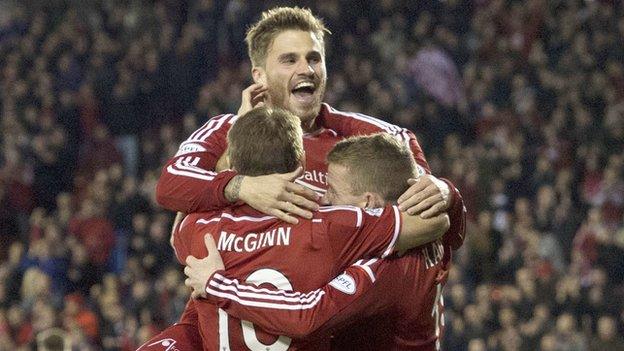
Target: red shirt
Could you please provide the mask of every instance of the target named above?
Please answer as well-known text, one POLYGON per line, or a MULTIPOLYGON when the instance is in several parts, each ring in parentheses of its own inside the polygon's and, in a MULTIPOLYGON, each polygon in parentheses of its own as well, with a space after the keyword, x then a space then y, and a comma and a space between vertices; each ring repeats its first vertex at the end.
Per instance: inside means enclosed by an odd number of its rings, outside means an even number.
POLYGON ((268 288, 260 289, 230 276, 228 272, 216 272, 207 283, 206 289, 208 300, 234 316, 248 320, 272 333, 287 335, 294 338, 315 338, 333 331, 339 331, 331 346, 336 350, 435 350, 438 346, 443 316, 442 286, 438 279, 439 274, 444 271, 442 264, 443 246, 438 242, 411 251, 399 259, 393 257, 386 259, 367 259, 359 261, 322 288, 304 292, 268 288), (348 332, 340 333, 340 328, 349 326, 348 332))
MULTIPOLYGON (((181 145, 176 155, 169 160, 163 169, 157 185, 156 196, 158 203, 167 209, 188 213, 220 209, 230 205, 229 201, 224 196, 224 189, 237 172, 230 170, 214 172, 217 162, 227 148, 227 132, 238 116, 231 114, 227 114, 214 117, 192 134, 181 145)), ((368 135, 380 132, 386 132, 407 143, 414 155, 419 174, 430 173, 430 169, 415 135, 409 130, 363 114, 338 111, 327 104, 323 103, 316 122, 321 128, 315 133, 304 135, 304 146, 306 153, 306 161, 305 174, 297 182, 304 184, 320 193, 324 193, 327 186, 325 177, 327 172, 326 156, 335 144, 346 137, 358 135, 368 135)), ((462 245, 465 234, 465 209, 459 192, 450 182, 445 180, 451 189, 451 205, 448 211, 452 226, 444 237, 444 244, 449 246, 448 254, 462 245)))
MULTIPOLYGON (((187 213, 212 210, 229 206, 228 201, 224 198, 223 191, 228 182, 237 174, 233 171, 229 170, 218 173, 214 172, 216 163, 227 147, 227 132, 236 119, 236 115, 221 115, 211 119, 182 143, 178 152, 164 167, 157 186, 157 201, 166 208, 187 213)), ((325 177, 327 171, 326 156, 334 145, 345 137, 357 135, 367 135, 379 132, 386 132, 408 143, 413 153, 420 174, 431 172, 414 134, 408 130, 362 114, 337 111, 327 104, 323 104, 316 122, 321 127, 316 133, 304 135, 304 147, 306 151, 306 173, 297 181, 306 185, 320 193, 324 193, 327 185, 325 177)), ((452 225, 442 240, 445 247, 443 263, 445 267, 450 261, 451 249, 457 249, 463 243, 465 231, 465 210, 461 196, 458 191, 450 182, 446 181, 451 190, 451 205, 448 212, 452 225)), ((317 288, 321 286, 339 273, 337 272, 312 288, 317 288)), ((193 314, 186 310, 182 320, 193 314)), ((203 248, 203 238, 198 245, 203 248)))
MULTIPOLYGON (((178 152, 164 167, 157 185, 157 199, 160 205, 171 210, 189 213, 223 208, 231 204, 224 198, 223 190, 229 181, 236 173, 232 171, 214 172, 215 165, 227 147, 227 132, 238 116, 227 114, 214 117, 191 135, 188 139, 181 144, 178 152)), ((429 167, 414 134, 407 130, 365 115, 338 111, 323 103, 316 122, 322 127, 315 133, 304 135, 304 146, 306 153, 306 174, 299 180, 310 185, 315 190, 323 192, 327 185, 324 178, 327 171, 326 156, 334 145, 345 137, 357 135, 367 135, 379 132, 387 132, 409 144, 419 168, 420 173, 429 173, 429 167)))
MULTIPOLYGON (((275 288, 290 290, 312 290, 326 283, 359 258, 375 256, 385 257, 392 253, 401 225, 400 214, 397 206, 387 206, 380 215, 371 215, 359 208, 348 206, 333 206, 321 207, 311 220, 300 220, 298 225, 290 225, 272 216, 267 216, 243 204, 220 212, 197 213, 188 215, 174 233, 174 244, 177 258, 182 262, 191 254, 197 257, 205 257, 207 253, 203 242, 205 233, 212 233, 230 276, 253 285, 256 289, 269 283, 275 288)), ((277 343, 285 350, 307 349, 316 350, 330 347, 328 335, 303 341, 295 341, 283 336, 271 334, 247 322, 229 316, 213 304, 194 302, 199 314, 199 325, 205 349, 216 350, 228 347, 234 350, 256 349, 252 345, 268 345, 277 343)))
POLYGON ((115 243, 115 235, 112 224, 107 218, 101 217, 91 217, 86 219, 80 218, 73 218, 69 224, 69 232, 76 236, 85 248, 89 256, 91 262, 99 266, 105 265, 110 256, 115 243))

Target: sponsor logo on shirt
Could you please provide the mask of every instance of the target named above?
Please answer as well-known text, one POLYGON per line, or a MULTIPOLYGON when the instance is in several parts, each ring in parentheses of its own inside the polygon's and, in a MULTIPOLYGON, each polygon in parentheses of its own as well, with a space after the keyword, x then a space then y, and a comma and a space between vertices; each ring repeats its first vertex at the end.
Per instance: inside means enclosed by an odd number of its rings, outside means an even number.
POLYGON ((346 294, 351 295, 355 294, 356 290, 356 286, 355 281, 351 276, 346 273, 344 273, 339 276, 333 279, 329 284, 338 290, 346 294))
POLYGON ((326 173, 315 170, 310 170, 312 171, 305 171, 302 177, 303 179, 307 181, 320 183, 326 185, 327 183, 326 173))

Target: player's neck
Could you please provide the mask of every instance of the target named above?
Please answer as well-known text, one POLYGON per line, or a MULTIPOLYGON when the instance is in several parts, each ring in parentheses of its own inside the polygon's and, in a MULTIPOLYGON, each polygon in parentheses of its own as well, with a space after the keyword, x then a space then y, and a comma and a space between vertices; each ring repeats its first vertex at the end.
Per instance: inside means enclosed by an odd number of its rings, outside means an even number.
POLYGON ((316 117, 306 121, 302 121, 301 125, 303 132, 309 134, 309 133, 313 133, 317 132, 321 127, 319 122, 318 124, 318 117, 317 119, 316 117))

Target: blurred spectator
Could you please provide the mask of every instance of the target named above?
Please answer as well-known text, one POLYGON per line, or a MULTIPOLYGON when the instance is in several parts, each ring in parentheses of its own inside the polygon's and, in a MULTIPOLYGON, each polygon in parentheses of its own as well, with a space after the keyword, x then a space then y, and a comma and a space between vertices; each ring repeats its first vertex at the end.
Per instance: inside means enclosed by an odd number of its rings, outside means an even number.
POLYGON ((70 349, 70 345, 67 340, 66 332, 58 328, 51 328, 41 332, 37 336, 37 349, 43 351, 65 351, 70 349))
POLYGON ((107 219, 92 200, 86 199, 82 204, 80 211, 70 221, 68 228, 69 233, 75 236, 82 245, 86 248, 88 256, 92 264, 96 266, 99 270, 105 270, 109 258, 114 244, 115 238, 112 225, 109 219, 107 219))
POLYGON ((597 335, 592 338, 589 349, 593 351, 602 350, 615 350, 624 349, 624 340, 621 334, 618 333, 615 319, 610 316, 602 316, 598 319, 597 330, 597 335))

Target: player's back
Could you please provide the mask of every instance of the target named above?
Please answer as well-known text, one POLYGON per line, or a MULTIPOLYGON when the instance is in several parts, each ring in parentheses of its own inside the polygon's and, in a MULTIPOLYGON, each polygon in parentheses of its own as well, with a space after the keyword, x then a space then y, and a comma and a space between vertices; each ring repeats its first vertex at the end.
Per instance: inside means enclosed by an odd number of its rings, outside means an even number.
MULTIPOLYGON (((206 252, 203 243, 203 235, 207 233, 212 234, 230 275, 240 280, 255 284, 260 288, 266 283, 282 289, 290 290, 295 289, 312 290, 337 274, 325 236, 314 234, 314 221, 300 220, 296 226, 280 221, 274 217, 261 214, 246 206, 241 206, 218 213, 193 214, 187 217, 184 221, 195 221, 194 237, 190 240, 194 244, 187 250, 197 256, 205 256, 206 252)), ((297 349, 297 344, 286 337, 277 337, 267 333, 247 322, 230 317, 223 311, 206 304, 199 310, 200 318, 200 326, 205 345, 212 340, 214 349, 248 350, 278 350, 297 349)))
POLYGON ((409 251, 401 257, 391 257, 380 262, 380 267, 376 268, 376 281, 370 291, 346 309, 342 314, 354 316, 347 327, 339 329, 332 343, 332 350, 357 350, 362 351, 371 350, 409 350, 430 351, 435 349, 440 336, 442 319, 443 305, 439 275, 445 271, 442 264, 443 246, 437 241, 409 251))
MULTIPOLYGON (((229 276, 255 285, 259 287, 245 293, 252 294, 262 292, 262 285, 266 283, 285 290, 308 291, 320 287, 337 275, 348 265, 368 253, 379 255, 390 250, 396 237, 392 224, 396 222, 396 208, 388 207, 384 215, 367 222, 368 215, 361 210, 353 207, 326 207, 317 212, 311 220, 300 219, 297 225, 288 224, 270 216, 264 215, 247 206, 237 206, 221 212, 191 214, 187 216, 174 236, 177 257, 182 263, 188 254, 203 258, 207 253, 203 243, 203 236, 208 233, 213 235, 229 276), (386 230, 378 229, 377 224, 386 230)), ((266 333, 250 323, 232 318, 212 305, 198 301, 198 310, 200 318, 200 330, 206 349, 223 350, 285 350, 308 349, 320 350, 328 347, 328 340, 323 334, 312 340, 296 341, 266 333)), ((301 299, 296 308, 306 308, 320 297, 312 295, 301 299)), ((285 295, 275 295, 276 301, 293 298, 285 295)))

